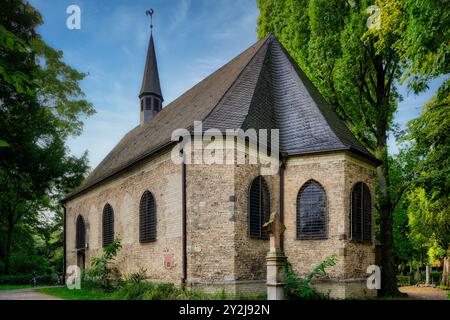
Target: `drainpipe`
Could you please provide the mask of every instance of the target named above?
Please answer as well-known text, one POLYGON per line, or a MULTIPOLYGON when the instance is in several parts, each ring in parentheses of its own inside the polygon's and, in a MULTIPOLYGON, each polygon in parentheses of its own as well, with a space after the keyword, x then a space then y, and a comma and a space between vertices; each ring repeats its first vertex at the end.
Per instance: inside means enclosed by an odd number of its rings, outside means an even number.
POLYGON ((61 204, 63 208, 63 284, 67 283, 66 282, 66 207, 64 202, 61 202, 61 204))
POLYGON ((187 280, 187 228, 186 223, 187 225, 186 219, 187 213, 186 190, 186 165, 184 160, 182 166, 182 286, 185 287, 187 280))
MULTIPOLYGON (((281 159, 279 173, 279 203, 280 217, 280 221, 283 225, 284 223, 284 191, 285 169, 287 157, 287 156, 284 152, 280 154, 281 159)), ((280 238, 280 248, 284 253, 284 234, 283 232, 280 238)))

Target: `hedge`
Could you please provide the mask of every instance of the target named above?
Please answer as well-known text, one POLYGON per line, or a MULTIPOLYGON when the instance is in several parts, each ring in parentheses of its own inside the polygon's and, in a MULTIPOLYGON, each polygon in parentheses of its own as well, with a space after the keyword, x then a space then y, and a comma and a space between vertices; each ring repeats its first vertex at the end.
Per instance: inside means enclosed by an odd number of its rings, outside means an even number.
MULTIPOLYGON (((30 274, 21 274, 17 275, 0 275, 0 285, 12 285, 29 284, 31 283, 32 275, 30 274)), ((37 284, 40 285, 44 284, 45 285, 54 284, 56 281, 57 277, 54 273, 50 275, 38 275, 37 278, 37 284)))

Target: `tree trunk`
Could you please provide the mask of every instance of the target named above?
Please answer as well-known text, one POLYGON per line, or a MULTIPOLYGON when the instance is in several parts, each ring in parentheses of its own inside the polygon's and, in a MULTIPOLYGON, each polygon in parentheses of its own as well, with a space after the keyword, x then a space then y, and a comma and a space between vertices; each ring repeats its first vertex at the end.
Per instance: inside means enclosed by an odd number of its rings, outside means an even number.
POLYGON ((387 138, 386 131, 382 129, 382 133, 378 138, 378 143, 377 154, 378 158, 382 160, 383 164, 377 168, 377 175, 380 191, 380 199, 379 203, 380 213, 380 221, 381 253, 381 287, 380 294, 383 296, 393 296, 400 295, 397 285, 394 257, 393 238, 393 205, 389 190, 390 185, 388 160, 387 151, 387 138))
POLYGON ((5 248, 4 267, 3 271, 5 275, 9 275, 9 269, 10 261, 11 249, 13 232, 14 224, 12 218, 8 217, 8 221, 7 236, 5 248))
POLYGON ((446 257, 443 261, 443 270, 442 274, 441 285, 450 286, 450 278, 449 280, 450 274, 450 258, 446 257))

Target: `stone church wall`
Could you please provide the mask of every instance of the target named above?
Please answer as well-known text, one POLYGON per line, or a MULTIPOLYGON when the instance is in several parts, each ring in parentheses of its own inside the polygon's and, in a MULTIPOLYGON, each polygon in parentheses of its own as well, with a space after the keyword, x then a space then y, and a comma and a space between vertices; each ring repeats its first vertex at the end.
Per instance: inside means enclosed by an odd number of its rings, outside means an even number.
MULTIPOLYGON (((349 217, 350 192, 355 182, 362 181, 369 186, 374 204, 375 182, 374 167, 346 153, 335 153, 296 157, 289 158, 285 173, 285 222, 286 226, 285 239, 285 252, 295 271, 304 276, 310 273, 312 269, 334 253, 337 257, 337 262, 335 266, 327 269, 328 276, 334 281, 322 281, 316 286, 319 290, 335 297, 343 297, 360 292, 365 289, 366 270, 368 266, 375 263, 375 244, 362 244, 349 241, 350 222, 349 217), (320 240, 296 240, 296 209, 298 193, 303 184, 312 178, 322 185, 326 192, 327 200, 328 226, 328 238, 320 240)), ((374 292, 366 292, 366 294, 374 294, 374 292)))
POLYGON ((67 210, 67 265, 77 265, 77 259, 75 249, 75 225, 76 219, 79 214, 83 215, 86 225, 86 239, 88 246, 86 253, 86 268, 90 267, 90 259, 101 254, 102 250, 102 213, 104 204, 108 203, 114 208, 114 219, 115 237, 119 236, 122 240, 122 248, 117 259, 121 272, 125 275, 138 271, 141 267, 145 270, 150 279, 157 281, 168 281, 176 283, 180 283, 182 271, 182 254, 181 193, 181 165, 174 164, 170 158, 170 152, 155 156, 113 179, 111 179, 70 201, 66 204, 67 210), (147 190, 151 191, 156 199, 157 229, 157 241, 143 244, 139 243, 139 204, 142 194, 147 190))
MULTIPOLYGON (((115 235, 121 237, 123 247, 117 260, 124 275, 144 269, 150 280, 167 282, 180 283, 182 275, 182 188, 181 165, 172 163, 169 151, 155 156, 113 179, 109 180, 68 202, 67 206, 67 265, 76 264, 75 241, 75 224, 78 214, 82 214, 87 225, 87 236, 86 267, 91 258, 100 254, 102 250, 102 209, 108 202, 113 207, 115 216, 115 235), (146 244, 139 243, 139 201, 145 189, 151 191, 155 197, 157 209, 157 241, 146 244)), ((317 289, 334 297, 372 295, 365 287, 366 268, 375 261, 374 245, 356 243, 349 241, 349 202, 351 188, 356 181, 364 181, 370 188, 374 204, 375 182, 373 167, 355 156, 342 152, 304 156, 288 157, 285 173, 285 219, 286 231, 284 235, 285 252, 295 271, 304 276, 329 256, 337 254, 337 265, 327 270, 331 278, 317 283, 317 289), (314 179, 324 187, 327 196, 328 222, 328 238, 321 240, 296 240, 296 206, 298 190, 310 179, 314 179)), ((251 181, 261 173, 260 165, 214 165, 192 164, 186 168, 187 204, 187 244, 188 276, 187 283, 194 286, 199 285, 211 292, 223 288, 230 292, 245 295, 265 293, 266 263, 265 257, 269 248, 269 240, 251 239, 248 235, 248 192, 251 181)), ((271 212, 279 209, 279 175, 264 175, 271 195, 271 212)))

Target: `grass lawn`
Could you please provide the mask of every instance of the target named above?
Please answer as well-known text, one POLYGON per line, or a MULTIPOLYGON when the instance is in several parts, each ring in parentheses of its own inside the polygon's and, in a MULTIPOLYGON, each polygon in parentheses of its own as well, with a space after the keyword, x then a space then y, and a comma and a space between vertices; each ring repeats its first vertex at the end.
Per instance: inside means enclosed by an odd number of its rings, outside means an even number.
POLYGON ((37 291, 50 295, 64 299, 71 300, 112 300, 112 294, 104 293, 103 291, 92 289, 81 289, 79 290, 75 289, 71 290, 64 286, 65 287, 61 287, 43 288, 37 289, 37 291))

